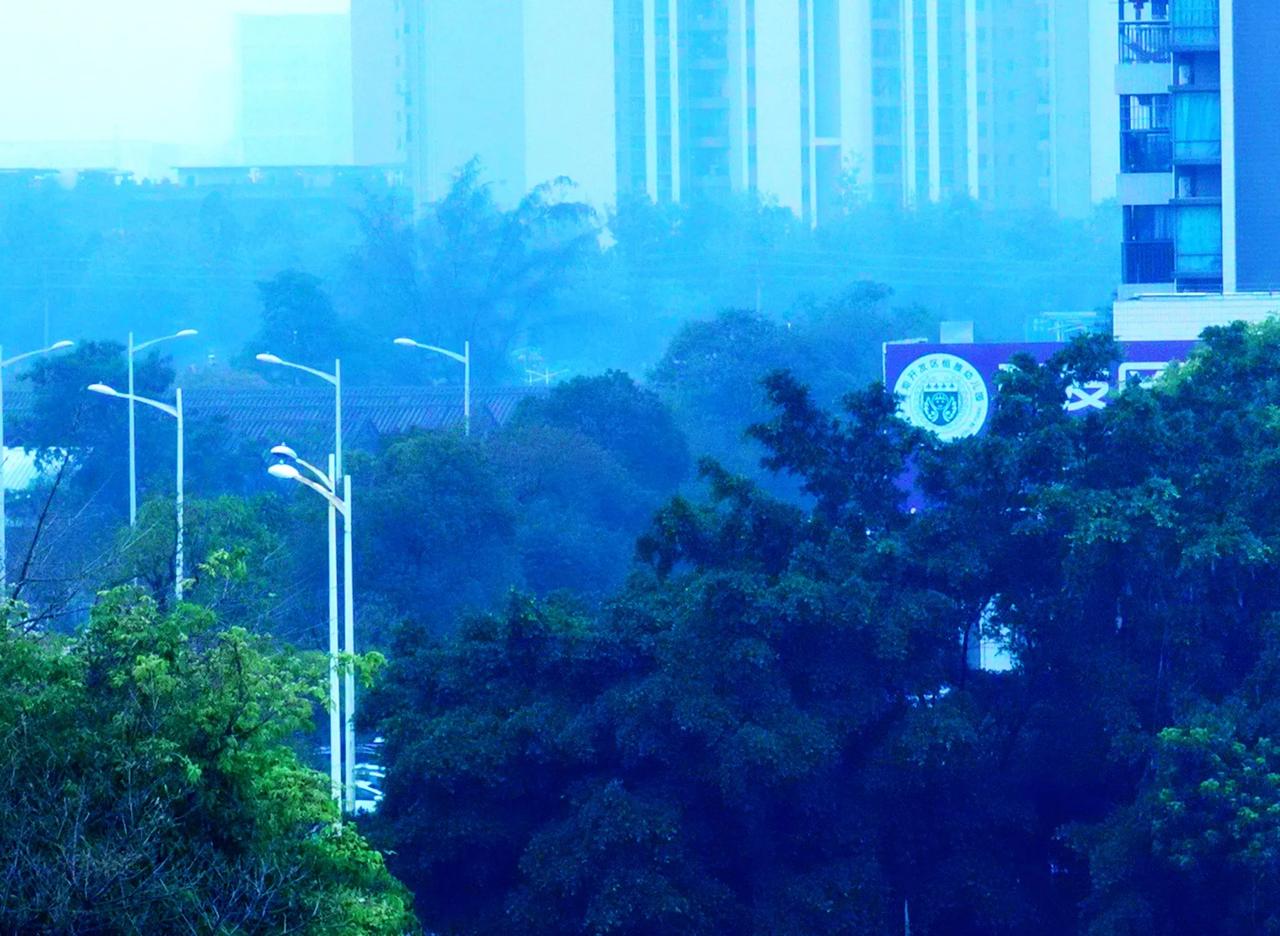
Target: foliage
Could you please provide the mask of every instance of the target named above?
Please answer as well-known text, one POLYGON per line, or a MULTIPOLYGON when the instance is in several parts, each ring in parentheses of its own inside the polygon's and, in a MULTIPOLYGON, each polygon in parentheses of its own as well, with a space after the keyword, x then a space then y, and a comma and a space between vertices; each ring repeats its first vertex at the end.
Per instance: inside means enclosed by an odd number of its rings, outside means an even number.
POLYGON ((0 635, 0 772, 5 822, 0 824, 0 928, 10 932, 157 932, 398 934, 416 931, 407 896, 351 825, 339 825, 324 777, 303 767, 287 743, 310 725, 313 706, 323 698, 324 661, 282 652, 239 628, 217 629, 212 614, 188 604, 165 616, 149 600, 122 589, 103 596, 87 628, 68 641, 23 632, 13 607, 0 635))
POLYGON ((638 386, 630 376, 620 371, 608 371, 597 377, 578 377, 556 386, 546 396, 526 399, 511 422, 516 429, 537 424, 579 434, 607 451, 636 482, 648 490, 663 493, 674 490, 686 479, 689 471, 688 446, 671 413, 652 390, 638 386))
MULTIPOLYGON (((489 382, 525 376, 517 352, 538 340, 538 329, 546 322, 575 270, 597 251, 598 230, 592 209, 580 201, 569 179, 556 179, 536 186, 511 208, 498 205, 476 159, 459 169, 450 190, 413 224, 400 220, 389 203, 370 202, 362 216, 367 240, 354 256, 349 272, 361 321, 368 327, 382 329, 385 341, 398 335, 420 336, 436 345, 460 347, 465 340, 472 343, 476 379, 489 382)), ((389 363, 402 374, 453 374, 432 357, 399 355, 389 363)))
MULTIPOLYGON (((335 310, 319 279, 311 275, 294 270, 287 270, 257 284, 262 304, 260 327, 252 340, 246 357, 250 359, 257 353, 270 352, 290 361, 318 366, 325 365, 339 355, 344 342, 335 310)), ((271 379, 293 381, 296 373, 272 368, 268 373, 271 379)))
POLYGON ((673 498, 639 543, 643 565, 602 611, 517 598, 504 613, 470 618, 451 639, 404 632, 377 709, 388 743, 387 798, 376 830, 430 925, 444 932, 888 933, 932 934, 1270 932, 1280 919, 1276 820, 1280 592, 1270 568, 1279 543, 1280 324, 1210 330, 1196 356, 1152 387, 1129 386, 1105 411, 1076 418, 1063 412, 1065 389, 1110 368, 1118 351, 1108 338, 1080 339, 1042 366, 1024 356, 1002 375, 987 433, 945 445, 902 424, 882 387, 845 396, 837 413, 825 411, 796 378, 776 372, 763 384, 773 415, 752 429, 770 470, 791 476, 803 498, 790 506, 713 463, 704 461, 705 498, 673 498), (1009 673, 971 669, 971 642, 998 639, 1016 659, 1009 673))
MULTIPOLYGON (((277 633, 296 640, 301 634, 288 632, 291 614, 297 606, 290 593, 300 574, 285 538, 292 530, 292 520, 278 496, 260 495, 250 500, 228 496, 211 499, 189 499, 184 504, 184 598, 216 612, 221 620, 261 633, 277 633)), ((117 533, 114 566, 111 575, 117 585, 132 580, 143 586, 162 604, 167 604, 173 592, 176 521, 173 501, 167 498, 148 501, 140 507, 137 528, 122 527, 117 533)))

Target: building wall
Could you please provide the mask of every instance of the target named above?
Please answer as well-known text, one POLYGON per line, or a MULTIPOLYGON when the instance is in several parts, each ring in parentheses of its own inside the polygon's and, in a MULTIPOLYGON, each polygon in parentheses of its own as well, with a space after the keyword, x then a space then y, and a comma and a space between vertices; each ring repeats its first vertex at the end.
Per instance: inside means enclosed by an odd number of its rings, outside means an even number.
MULTIPOLYGON (((674 203, 755 191, 814 223, 839 210, 847 179, 855 178, 863 196, 897 205, 966 197, 1002 207, 1050 207, 1080 215, 1092 204, 1093 159, 1089 142, 1089 26, 1074 0, 400 0, 405 22, 390 29, 404 67, 394 108, 364 106, 360 153, 387 154, 394 109, 404 112, 394 131, 421 201, 441 196, 457 168, 478 153, 500 199, 509 203, 537 182, 567 174, 600 206, 628 196, 674 203)), ((389 0, 353 0, 353 48, 373 47, 366 34, 388 35, 389 0)), ((398 79, 384 59, 357 80, 358 100, 398 79)))
POLYGON ((1276 114, 1276 95, 1280 80, 1280 5, 1237 2, 1234 6, 1235 227, 1237 284, 1240 291, 1280 290, 1280 188, 1276 184, 1276 171, 1280 163, 1280 123, 1276 114))
POLYGON ((403 134, 404 109, 400 91, 404 79, 403 50, 399 41, 403 23, 394 0, 352 0, 350 10, 352 82, 353 155, 355 163, 365 165, 389 165, 401 163, 405 159, 403 134))
POLYGON ((609 5, 595 0, 525 0, 523 25, 524 105, 524 176, 526 185, 534 185, 563 176, 569 177, 592 202, 602 207, 616 200, 616 168, 613 17, 609 5))
POLYGON ((758 170, 756 188, 802 217, 809 210, 804 198, 810 183, 804 176, 808 167, 806 159, 811 129, 809 51, 807 47, 809 0, 755 0, 755 95, 757 118, 755 136, 758 170), (802 60, 802 7, 806 15, 804 19, 806 49, 802 60))
POLYGON ((410 154, 419 201, 432 201, 445 195, 459 169, 478 156, 486 179, 492 183, 495 196, 505 204, 519 199, 528 188, 524 161, 526 132, 525 83, 524 4, 501 0, 426 0, 422 4, 423 56, 416 75, 410 75, 408 92, 422 103, 410 109, 417 119, 410 154))
POLYGON ((243 162, 262 165, 337 164, 352 161, 352 94, 350 25, 346 15, 244 16, 237 17, 236 33, 239 76, 237 126, 243 162))
MULTIPOLYGON (((617 191, 617 141, 625 140, 625 127, 617 125, 614 89, 615 35, 614 12, 599 0, 353 0, 353 23, 360 21, 359 42, 377 32, 383 47, 381 62, 368 40, 369 52, 356 58, 365 65, 356 87, 385 89, 389 79, 386 59, 404 62, 392 94, 403 119, 396 122, 397 145, 419 205, 444 197, 460 169, 476 158, 496 200, 507 207, 516 203, 534 186, 566 176, 578 185, 583 198, 599 207, 614 204, 617 191), (385 7, 399 8, 387 30, 385 7)), ((373 102, 369 121, 374 141, 388 122, 379 102, 373 102)))
MULTIPOLYGON (((1058 212, 1067 217, 1084 218, 1091 213, 1095 199, 1093 181, 1093 101, 1090 71, 1093 11, 1081 0, 1053 0, 1052 11, 1056 44, 1053 72, 1052 150, 1053 154, 1052 179, 1054 204, 1058 212)), ((1114 170, 1101 169, 1113 180, 1114 170)), ((1114 56, 1115 41, 1109 47, 1114 56)))
MULTIPOLYGON (((1116 197, 1117 177, 1120 171, 1119 150, 1115 142, 1120 132, 1119 115, 1115 94, 1115 86, 1118 51, 1116 0, 1087 0, 1090 41, 1089 83, 1090 87, 1091 189, 1093 203, 1099 203, 1116 197)), ((1069 12, 1060 9, 1060 19, 1069 12)))

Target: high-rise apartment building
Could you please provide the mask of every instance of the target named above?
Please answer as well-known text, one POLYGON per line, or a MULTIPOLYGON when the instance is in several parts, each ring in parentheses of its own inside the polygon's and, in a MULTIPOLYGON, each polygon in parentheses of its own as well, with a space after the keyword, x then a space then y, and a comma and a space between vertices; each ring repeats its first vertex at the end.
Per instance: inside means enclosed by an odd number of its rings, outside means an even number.
POLYGON ((239 74, 237 128, 243 163, 255 165, 332 165, 352 162, 352 112, 349 21, 346 15, 244 15, 237 17, 236 33, 239 74))
POLYGON ((535 185, 567 175, 590 201, 602 206, 615 201, 612 13, 607 0, 353 0, 351 9, 357 155, 374 163, 394 154, 403 165, 420 203, 446 194, 458 169, 478 156, 499 200, 510 205, 535 185))
POLYGON ((1275 54, 1280 38, 1280 4, 1221 0, 1125 0, 1120 6, 1117 88, 1121 119, 1121 172, 1117 191, 1124 210, 1123 296, 1163 292, 1254 292, 1280 289, 1280 228, 1274 174, 1280 159, 1280 126, 1273 107, 1280 88, 1280 61, 1275 54))
POLYGON ((865 3, 859 0, 614 0, 619 194, 661 201, 685 201, 737 191, 759 191, 812 222, 837 203, 847 170, 864 137, 865 90, 857 81, 858 42, 865 37, 857 28, 865 3))
POLYGON ((752 192, 777 201, 811 223, 820 223, 851 189, 886 203, 910 205, 961 197, 1013 208, 1048 207, 1070 215, 1086 214, 1091 204, 1089 8, 1082 0, 352 0, 357 158, 368 162, 403 161, 422 201, 442 195, 452 172, 476 154, 509 202, 535 183, 567 174, 599 205, 634 196, 661 202, 688 202, 732 192, 752 192))
POLYGON ((1080 0, 870 0, 871 55, 865 81, 872 90, 872 148, 863 155, 864 178, 878 200, 903 199, 908 205, 960 196, 990 204, 1015 208, 1049 207, 1067 215, 1086 215, 1092 204, 1090 142, 1089 52, 1089 7, 1080 0))
POLYGON ((614 0, 620 192, 663 200, 683 200, 708 191, 756 191, 773 196, 805 218, 818 221, 851 184, 879 201, 910 204, 964 197, 1013 208, 1049 207, 1068 215, 1085 215, 1091 207, 1090 102, 1089 8, 1077 0, 614 0))

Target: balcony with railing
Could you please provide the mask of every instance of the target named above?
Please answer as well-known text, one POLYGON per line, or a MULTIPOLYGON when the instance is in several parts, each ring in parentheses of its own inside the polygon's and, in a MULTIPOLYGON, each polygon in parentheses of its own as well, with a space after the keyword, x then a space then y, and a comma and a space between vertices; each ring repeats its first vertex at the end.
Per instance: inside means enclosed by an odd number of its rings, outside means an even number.
POLYGON ((1143 130, 1122 132, 1122 158, 1121 171, 1125 173, 1151 173, 1170 172, 1173 166, 1173 142, 1169 130, 1143 130))
POLYGON ((1170 27, 1167 22, 1122 22, 1119 26, 1119 61, 1124 64, 1142 64, 1167 63, 1171 61, 1171 38, 1170 27))
POLYGON ((1149 241, 1131 241, 1123 243, 1124 284, 1158 284, 1174 282, 1174 271, 1175 249, 1173 240, 1153 240, 1149 241))

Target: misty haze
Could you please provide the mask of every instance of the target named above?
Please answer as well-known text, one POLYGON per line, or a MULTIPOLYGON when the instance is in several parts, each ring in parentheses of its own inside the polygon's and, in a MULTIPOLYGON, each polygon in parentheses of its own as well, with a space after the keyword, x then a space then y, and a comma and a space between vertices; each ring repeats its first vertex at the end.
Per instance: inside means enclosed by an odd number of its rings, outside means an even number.
POLYGON ((0 833, 0 932, 20 934, 314 934, 318 936, 1168 936, 1280 932, 1280 193, 1272 177, 1280 159, 1280 4, 1209 0, 0 0, 0 833))

